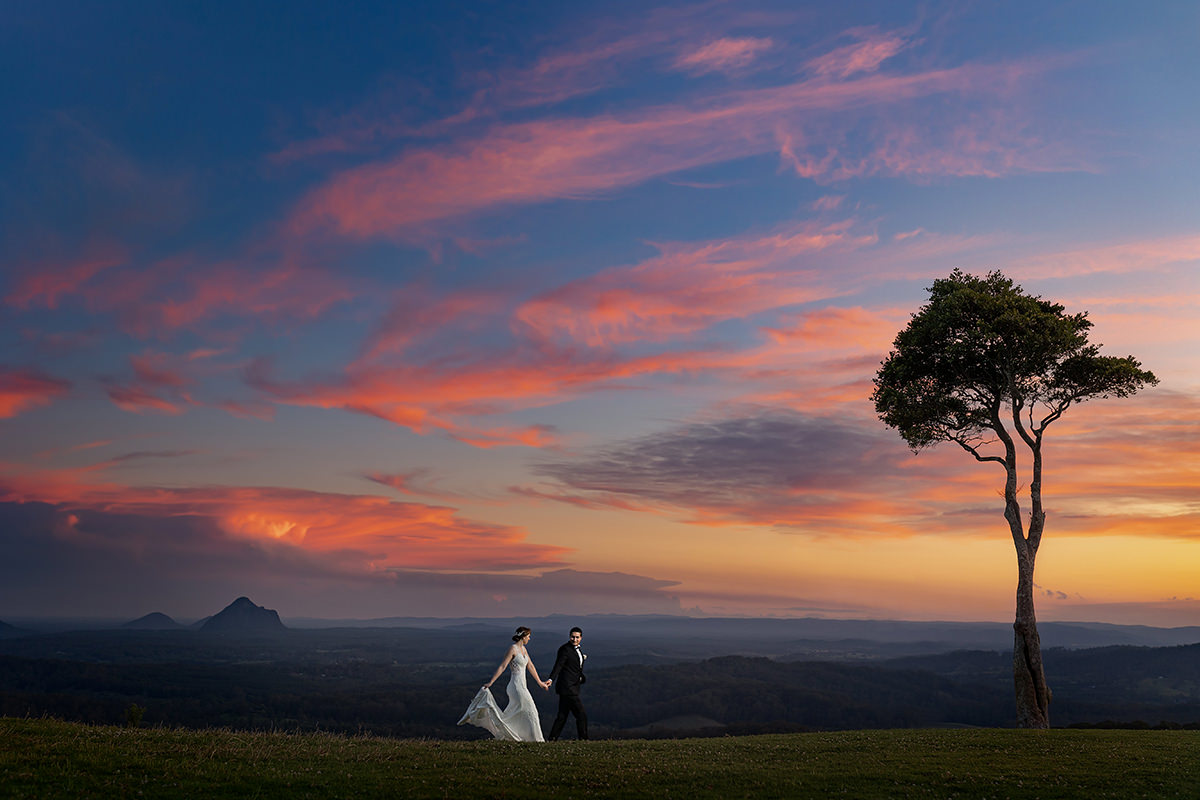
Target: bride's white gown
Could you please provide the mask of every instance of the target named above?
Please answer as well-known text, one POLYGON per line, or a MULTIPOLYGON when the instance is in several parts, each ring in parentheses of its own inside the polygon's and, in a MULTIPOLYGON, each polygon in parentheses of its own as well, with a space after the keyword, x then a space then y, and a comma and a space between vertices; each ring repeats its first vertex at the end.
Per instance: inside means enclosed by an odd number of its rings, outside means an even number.
POLYGON ((544 741, 537 709, 526 684, 528 657, 520 648, 514 648, 515 652, 509 666, 509 678, 507 687, 508 705, 502 712, 488 687, 481 688, 460 720, 457 725, 472 724, 484 728, 492 733, 495 738, 504 740, 538 742, 544 741))

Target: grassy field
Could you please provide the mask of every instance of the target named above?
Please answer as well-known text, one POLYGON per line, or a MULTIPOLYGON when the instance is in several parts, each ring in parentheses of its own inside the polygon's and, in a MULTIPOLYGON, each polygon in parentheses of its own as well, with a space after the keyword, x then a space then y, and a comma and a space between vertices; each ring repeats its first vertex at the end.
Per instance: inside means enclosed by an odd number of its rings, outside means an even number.
POLYGON ((889 730, 650 741, 634 740, 521 744, 490 741, 452 742, 327 735, 98 727, 56 721, 1 718, 0 723, 0 795, 5 797, 352 798, 375 797, 489 798, 656 797, 703 798, 768 797, 1157 798, 1200 798, 1200 731, 1145 731, 889 730))

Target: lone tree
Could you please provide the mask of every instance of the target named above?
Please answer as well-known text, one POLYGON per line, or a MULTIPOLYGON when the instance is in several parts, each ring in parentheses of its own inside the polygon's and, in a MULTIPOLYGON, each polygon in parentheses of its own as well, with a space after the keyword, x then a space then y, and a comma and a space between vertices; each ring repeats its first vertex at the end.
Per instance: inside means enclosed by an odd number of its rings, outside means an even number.
POLYGON ((1018 727, 1049 728, 1049 691, 1045 679, 1034 609, 1034 566, 1045 523, 1042 497, 1043 437, 1048 426, 1074 404, 1091 398, 1128 397, 1158 379, 1132 357, 1099 356, 1099 346, 1088 342, 1089 321, 1085 312, 1068 316, 1061 305, 1028 295, 997 270, 980 279, 956 269, 948 278, 934 281, 929 300, 894 339, 893 348, 875 375, 873 399, 880 420, 897 430, 915 453, 940 442, 954 442, 978 461, 999 464, 1005 471, 1004 512, 1016 550, 1018 571, 1013 662, 1018 727), (1029 450, 1029 517, 1026 529, 1018 496, 1018 443, 1029 450))

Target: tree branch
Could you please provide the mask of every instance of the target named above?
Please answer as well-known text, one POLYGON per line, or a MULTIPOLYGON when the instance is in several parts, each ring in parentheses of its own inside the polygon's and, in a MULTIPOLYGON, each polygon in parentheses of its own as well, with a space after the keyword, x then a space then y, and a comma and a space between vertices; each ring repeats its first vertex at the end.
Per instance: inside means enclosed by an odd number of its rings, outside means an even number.
POLYGON ((1048 425, 1062 416, 1065 411, 1075 400, 1080 399, 1076 396, 1071 396, 1060 401, 1047 416, 1043 418, 1034 431, 1039 437, 1044 432, 1048 425))
MULTIPOLYGON (((1011 403, 1012 416, 1013 424, 1020 437, 1031 450, 1036 449, 1036 442, 1034 437, 1027 431, 1022 416, 1023 402, 1019 397, 1014 397, 1011 403)), ((1036 434, 1041 432, 1035 429, 1036 434)), ((1032 414, 1032 404, 1030 408, 1032 414)))
POLYGON ((969 453, 978 461, 983 462, 995 462, 1007 467, 1007 460, 998 456, 985 456, 980 454, 977 449, 966 441, 960 438, 952 438, 952 440, 969 453))

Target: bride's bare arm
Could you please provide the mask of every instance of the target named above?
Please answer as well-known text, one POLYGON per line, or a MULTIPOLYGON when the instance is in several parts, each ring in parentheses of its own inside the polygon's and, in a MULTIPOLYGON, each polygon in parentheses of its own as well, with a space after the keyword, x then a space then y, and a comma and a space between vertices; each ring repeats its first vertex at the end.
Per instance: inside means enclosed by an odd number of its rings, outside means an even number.
POLYGON ((527 670, 531 673, 538 685, 545 689, 550 685, 549 681, 542 681, 531 658, 530 658, 527 665, 527 670))
POLYGON ((502 673, 512 659, 516 651, 516 647, 512 645, 509 649, 500 665, 499 665, 491 679, 484 685, 490 688, 502 673))

